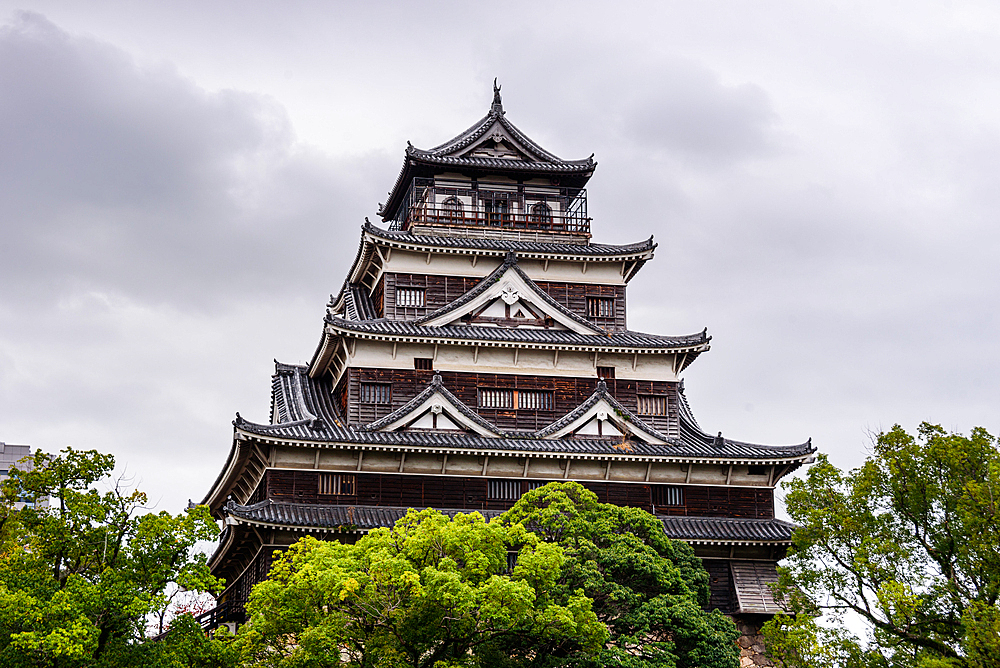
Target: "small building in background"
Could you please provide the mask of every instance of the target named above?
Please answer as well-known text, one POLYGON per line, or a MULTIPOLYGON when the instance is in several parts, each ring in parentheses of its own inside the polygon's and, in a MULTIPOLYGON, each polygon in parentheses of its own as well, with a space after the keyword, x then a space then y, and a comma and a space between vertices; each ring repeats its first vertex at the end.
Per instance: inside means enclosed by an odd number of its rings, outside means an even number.
MULTIPOLYGON (((20 470, 32 470, 32 454, 31 447, 27 445, 19 445, 0 442, 0 481, 9 477, 10 469, 15 466, 20 470)), ((22 508, 27 505, 48 506, 48 497, 41 499, 33 499, 23 495, 16 504, 16 508, 22 508)))

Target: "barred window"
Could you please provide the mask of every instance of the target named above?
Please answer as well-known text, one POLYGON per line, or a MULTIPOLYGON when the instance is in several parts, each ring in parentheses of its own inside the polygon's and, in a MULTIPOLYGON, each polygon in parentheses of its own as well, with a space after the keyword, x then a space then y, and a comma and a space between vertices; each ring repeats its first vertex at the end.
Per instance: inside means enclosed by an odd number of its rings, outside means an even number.
POLYGON ((553 410, 553 392, 549 390, 518 390, 494 388, 479 388, 479 399, 478 404, 480 408, 495 409, 511 409, 549 411, 553 410))
POLYGON ((652 487, 652 502, 654 506, 684 506, 683 493, 683 488, 678 486, 658 485, 652 487))
POLYGON ((433 358, 414 358, 414 368, 417 370, 433 370, 433 358))
POLYGON ((396 287, 396 307, 425 307, 425 292, 424 288, 396 287))
POLYGON ((535 490, 548 484, 552 481, 529 481, 527 484, 528 491, 535 490))
POLYGON ((488 499, 493 500, 516 500, 521 496, 520 491, 521 483, 517 480, 488 480, 488 499))
POLYGON ((609 366, 597 366, 597 376, 602 379, 615 379, 615 367, 609 366))
POLYGON ((360 388, 360 402, 370 404, 391 404, 391 385, 383 383, 366 383, 362 382, 360 388))
POLYGON ((668 415, 668 404, 667 397, 662 395, 640 395, 638 397, 637 413, 641 415, 668 415))
POLYGON ((552 209, 544 202, 538 202, 530 207, 530 213, 529 218, 530 222, 543 223, 550 223, 552 220, 552 209))
POLYGON ((355 475, 333 474, 320 474, 319 479, 319 494, 324 495, 354 495, 356 492, 355 475))
POLYGON ((517 405, 519 409, 530 410, 552 410, 553 404, 553 396, 551 391, 541 390, 520 390, 514 392, 517 396, 517 405))
POLYGON ((506 389, 484 388, 479 388, 479 408, 507 409, 512 409, 514 406, 514 394, 513 390, 506 389))
POLYGON ((587 309, 588 317, 595 318, 611 318, 615 317, 615 299, 612 297, 587 297, 587 309))

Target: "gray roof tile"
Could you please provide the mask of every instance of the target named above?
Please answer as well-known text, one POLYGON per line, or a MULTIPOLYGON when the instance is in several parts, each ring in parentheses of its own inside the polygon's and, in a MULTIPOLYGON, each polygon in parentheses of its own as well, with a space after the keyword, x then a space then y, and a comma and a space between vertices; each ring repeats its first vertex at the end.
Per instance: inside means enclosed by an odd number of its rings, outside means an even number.
POLYGON ((756 519, 713 517, 670 516, 661 518, 666 534, 674 539, 696 542, 747 542, 790 543, 795 525, 778 519, 756 519))

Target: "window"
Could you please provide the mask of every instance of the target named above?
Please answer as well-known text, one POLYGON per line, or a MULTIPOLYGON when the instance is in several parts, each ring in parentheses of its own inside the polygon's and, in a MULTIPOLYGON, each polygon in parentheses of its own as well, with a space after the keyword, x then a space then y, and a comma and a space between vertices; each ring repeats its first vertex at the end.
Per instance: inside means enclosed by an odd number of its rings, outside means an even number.
POLYGON ((391 404, 391 385, 382 383, 366 383, 362 382, 360 389, 360 402, 368 404, 391 404))
POLYGON ((546 485, 552 481, 529 481, 527 484, 527 490, 530 491, 542 487, 546 485))
POLYGON ((396 292, 396 307, 425 307, 425 291, 423 288, 397 287, 396 292))
POLYGON ((587 297, 587 315, 591 318, 615 318, 615 299, 612 297, 587 297))
POLYGON ((514 405, 513 400, 513 390, 485 388, 479 388, 479 408, 512 409, 514 405))
POLYGON ((319 479, 319 494, 324 495, 354 495, 356 492, 355 475, 333 474, 320 474, 319 479))
POLYGON ((516 500, 521 496, 520 491, 521 483, 517 480, 488 480, 488 500, 516 500))
POLYGON ((478 404, 479 408, 512 410, 511 409, 545 411, 553 411, 553 393, 549 390, 519 390, 492 388, 479 388, 479 397, 478 404))
POLYGON ((668 404, 667 397, 662 395, 644 395, 640 394, 637 398, 637 413, 641 415, 667 415, 668 404))
POLYGON ((517 405, 519 409, 528 410, 552 410, 552 392, 543 390, 542 391, 534 390, 522 390, 514 392, 517 396, 517 405))
POLYGON ((615 379, 615 367, 603 366, 597 366, 597 376, 602 379, 615 379))
POLYGON ((763 465, 750 465, 748 468, 748 474, 753 475, 760 476, 768 474, 768 467, 763 465))
POLYGON ((442 219, 453 221, 460 220, 464 217, 463 212, 464 207, 463 204, 459 198, 455 196, 450 196, 442 202, 442 219))
POLYGON ((529 218, 530 222, 539 223, 551 223, 552 219, 552 210, 545 202, 538 202, 530 207, 530 211, 529 218))
POLYGON ((684 506, 683 495, 683 488, 675 486, 657 485, 652 488, 652 504, 655 506, 684 506))
POLYGON ((433 358, 414 358, 414 368, 417 370, 433 370, 433 358))

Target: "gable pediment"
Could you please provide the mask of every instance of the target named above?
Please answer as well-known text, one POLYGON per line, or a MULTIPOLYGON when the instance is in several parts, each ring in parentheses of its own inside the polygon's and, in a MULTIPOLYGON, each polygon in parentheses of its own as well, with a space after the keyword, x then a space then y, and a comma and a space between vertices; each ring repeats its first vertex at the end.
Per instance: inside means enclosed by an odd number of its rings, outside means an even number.
POLYGON ((390 432, 428 430, 476 434, 482 436, 499 436, 501 433, 463 404, 443 386, 439 375, 435 375, 430 386, 411 401, 391 414, 366 426, 366 430, 390 432))
POLYGON ((620 404, 608 391, 605 382, 601 380, 594 392, 586 401, 565 416, 535 433, 538 438, 555 439, 574 436, 634 439, 650 444, 667 444, 666 437, 647 425, 637 416, 620 404))
POLYGON ((496 274, 483 279, 488 284, 473 289, 473 298, 459 300, 422 320, 421 324, 432 326, 459 325, 494 326, 555 329, 569 330, 582 334, 603 334, 603 330, 570 313, 556 303, 511 263, 505 263, 496 274))

